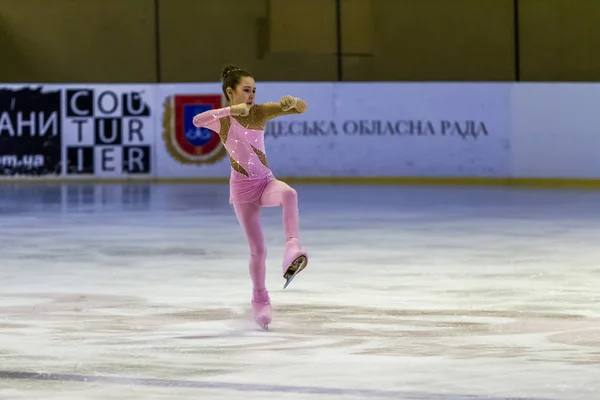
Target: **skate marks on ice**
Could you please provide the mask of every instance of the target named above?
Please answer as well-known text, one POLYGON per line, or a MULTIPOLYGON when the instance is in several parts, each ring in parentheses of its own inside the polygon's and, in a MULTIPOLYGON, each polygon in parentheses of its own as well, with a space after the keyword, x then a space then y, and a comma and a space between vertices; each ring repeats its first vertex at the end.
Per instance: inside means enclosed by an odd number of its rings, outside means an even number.
POLYGON ((118 385, 131 385, 176 388, 201 389, 217 389, 229 391, 313 395, 323 395, 378 399, 442 400, 550 400, 541 398, 521 397, 512 397, 508 398, 502 397, 450 394, 436 394, 420 392, 409 392, 362 389, 343 389, 320 387, 273 385, 238 383, 165 379, 132 378, 96 375, 92 376, 65 374, 31 373, 24 372, 4 371, 0 370, 0 379, 43 381, 94 383, 100 383, 118 385))
POLYGON ((407 356, 427 357, 431 356, 458 359, 519 357, 523 359, 582 364, 600 364, 600 345, 596 340, 600 331, 600 321, 574 314, 474 310, 412 310, 324 305, 274 304, 274 321, 269 332, 260 332, 252 323, 250 314, 233 307, 202 308, 195 304, 150 303, 140 297, 87 294, 30 293, 0 295, 5 306, 0 308, 0 358, 7 367, 0 370, 0 380, 87 382, 122 385, 200 389, 216 389, 243 392, 260 392, 341 396, 364 398, 400 398, 430 400, 481 399, 506 400, 502 397, 383 390, 279 385, 226 382, 222 381, 224 374, 239 372, 267 353, 284 351, 287 357, 336 352, 357 356, 374 354, 401 358, 407 356), (519 343, 519 335, 539 334, 542 339, 519 343), (552 350, 551 343, 563 343, 562 348, 552 350))
MULTIPOLYGON (((34 293, 1 295, 4 304, 17 304, 0 307, 0 337, 7 338, 0 346, 0 354, 15 361, 21 357, 30 358, 23 354, 19 335, 25 334, 43 344, 44 340, 55 349, 74 344, 107 354, 103 349, 109 349, 113 364, 130 357, 143 357, 152 363, 152 358, 144 355, 144 350, 151 347, 153 353, 217 356, 221 360, 236 359, 231 362, 216 363, 206 370, 207 374, 227 372, 240 366, 236 356, 239 352, 296 351, 302 352, 313 349, 339 349, 348 354, 367 355, 434 357, 442 356, 449 359, 514 358, 573 364, 600 364, 600 320, 576 314, 502 310, 412 310, 324 305, 273 304, 273 321, 268 332, 263 332, 251 321, 250 306, 201 308, 196 303, 177 307, 170 304, 149 303, 141 297, 92 294, 73 294, 34 293), (537 335, 536 341, 520 340, 524 335, 537 335)), ((87 360, 101 370, 107 368, 100 365, 107 357, 87 360)), ((132 368, 139 368, 137 361, 132 368)))
MULTIPOLYGON (((600 364, 600 319, 573 314, 486 310, 409 310, 380 308, 312 306, 289 306, 279 307, 275 316, 280 322, 276 332, 294 342, 281 350, 300 348, 298 337, 304 337, 309 343, 304 342, 307 348, 319 338, 332 340, 328 347, 345 347, 347 353, 404 357, 443 357, 448 359, 519 358, 524 360, 563 363, 578 365, 587 364, 600 364), (521 337, 534 335, 538 338, 533 341, 521 337)), ((278 349, 271 346, 270 351, 278 349)))

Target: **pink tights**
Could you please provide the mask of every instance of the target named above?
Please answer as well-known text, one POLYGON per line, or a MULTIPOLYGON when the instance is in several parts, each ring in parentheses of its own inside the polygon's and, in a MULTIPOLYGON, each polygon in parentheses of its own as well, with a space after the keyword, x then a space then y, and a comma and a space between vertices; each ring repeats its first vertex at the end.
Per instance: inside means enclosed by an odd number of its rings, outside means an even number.
POLYGON ((260 199, 260 203, 234 203, 233 207, 237 217, 246 234, 250 249, 250 263, 249 268, 254 290, 256 291, 265 289, 266 265, 266 250, 260 218, 260 207, 269 207, 282 206, 283 220, 286 242, 291 238, 299 239, 299 214, 298 207, 297 192, 284 182, 274 179, 266 187, 260 199))

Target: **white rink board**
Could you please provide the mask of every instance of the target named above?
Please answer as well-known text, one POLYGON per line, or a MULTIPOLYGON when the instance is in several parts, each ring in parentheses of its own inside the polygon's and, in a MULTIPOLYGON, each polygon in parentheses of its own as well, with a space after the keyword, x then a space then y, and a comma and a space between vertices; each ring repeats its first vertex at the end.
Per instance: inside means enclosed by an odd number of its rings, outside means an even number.
MULTIPOLYGON (((510 174, 509 140, 510 136, 510 84, 404 84, 382 83, 309 84, 303 83, 258 83, 257 102, 277 101, 282 95, 292 95, 304 99, 308 105, 307 113, 276 118, 267 125, 265 138, 268 161, 276 176, 299 177, 361 176, 454 176, 505 177, 510 174)), ((229 163, 225 157, 216 163, 183 164, 175 159, 157 135, 157 177, 162 178, 189 177, 229 177, 229 163)), ((221 93, 219 84, 197 85, 161 85, 156 96, 158 102, 173 94, 196 94, 221 93)), ((156 113, 155 125, 160 128, 164 117, 156 113)))
POLYGON ((516 178, 581 178, 596 179, 600 178, 600 84, 545 84, 528 84, 513 84, 512 111, 513 126, 512 145, 512 176, 516 178))

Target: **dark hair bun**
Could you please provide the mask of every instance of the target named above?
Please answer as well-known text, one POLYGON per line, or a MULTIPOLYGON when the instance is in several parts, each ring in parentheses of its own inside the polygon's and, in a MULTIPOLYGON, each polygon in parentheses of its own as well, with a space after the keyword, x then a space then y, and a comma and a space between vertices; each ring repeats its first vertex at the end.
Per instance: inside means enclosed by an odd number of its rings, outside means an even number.
POLYGON ((226 66, 222 69, 221 76, 221 80, 223 80, 232 72, 240 69, 236 66, 231 64, 226 66))

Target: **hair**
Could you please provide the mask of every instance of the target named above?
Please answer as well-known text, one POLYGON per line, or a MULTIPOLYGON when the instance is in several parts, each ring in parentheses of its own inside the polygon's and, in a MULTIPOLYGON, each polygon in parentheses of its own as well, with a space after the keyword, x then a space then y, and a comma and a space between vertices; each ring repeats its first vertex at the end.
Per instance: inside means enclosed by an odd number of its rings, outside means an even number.
POLYGON ((253 78, 253 75, 249 72, 234 65, 228 65, 223 68, 221 72, 222 90, 228 103, 229 103, 229 99, 225 90, 230 87, 235 90, 237 86, 240 82, 242 78, 247 77, 253 78))

